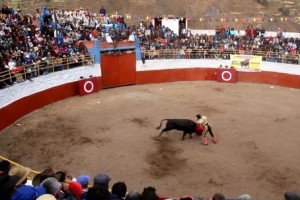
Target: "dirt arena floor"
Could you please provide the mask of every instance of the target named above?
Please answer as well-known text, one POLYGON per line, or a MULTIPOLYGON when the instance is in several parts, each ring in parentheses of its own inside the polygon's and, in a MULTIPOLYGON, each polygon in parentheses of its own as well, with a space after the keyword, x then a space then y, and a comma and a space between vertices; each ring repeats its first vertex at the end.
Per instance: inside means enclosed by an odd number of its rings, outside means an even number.
POLYGON ((187 195, 209 197, 216 192, 222 192, 227 197, 235 198, 244 193, 249 193, 254 199, 267 200, 282 200, 285 191, 299 191, 300 178, 300 90, 275 86, 243 83, 230 84, 207 81, 197 81, 131 86, 103 90, 95 94, 82 97, 75 97, 52 104, 31 113, 0 133, 0 149, 1 155, 40 172, 48 166, 52 166, 56 170, 66 170, 73 175, 88 174, 93 176, 99 173, 108 173, 112 179, 110 186, 119 181, 124 181, 130 190, 142 191, 144 187, 153 186, 157 189, 157 193, 162 196, 180 197, 187 195), (202 145, 199 137, 195 136, 191 139, 181 140, 182 133, 178 131, 171 131, 158 138, 160 131, 156 129, 162 119, 169 118, 182 118, 193 119, 198 112, 209 117, 209 121, 218 140, 217 145, 210 142, 208 146, 202 145))

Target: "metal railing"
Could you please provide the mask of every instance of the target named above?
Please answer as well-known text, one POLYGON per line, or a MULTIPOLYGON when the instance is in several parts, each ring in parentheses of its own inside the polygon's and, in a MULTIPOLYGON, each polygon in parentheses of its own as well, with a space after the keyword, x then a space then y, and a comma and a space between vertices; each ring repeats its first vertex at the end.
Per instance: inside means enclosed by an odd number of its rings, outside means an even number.
POLYGON ((300 64, 300 53, 296 54, 289 54, 277 52, 262 51, 256 50, 227 50, 221 51, 223 50, 203 49, 161 49, 159 50, 144 50, 142 53, 145 59, 230 59, 230 54, 239 55, 251 55, 262 56, 263 61, 283 63, 294 64, 300 64))
POLYGON ((27 64, 23 63, 21 66, 17 66, 12 70, 7 69, 4 71, 0 72, 0 88, 4 88, 14 84, 15 83, 19 83, 27 80, 31 80, 36 77, 47 74, 64 70, 66 70, 82 66, 89 66, 93 65, 94 61, 94 57, 93 56, 85 55, 81 55, 76 59, 70 58, 72 57, 64 58, 55 58, 48 61, 46 61, 42 60, 34 64, 27 64))

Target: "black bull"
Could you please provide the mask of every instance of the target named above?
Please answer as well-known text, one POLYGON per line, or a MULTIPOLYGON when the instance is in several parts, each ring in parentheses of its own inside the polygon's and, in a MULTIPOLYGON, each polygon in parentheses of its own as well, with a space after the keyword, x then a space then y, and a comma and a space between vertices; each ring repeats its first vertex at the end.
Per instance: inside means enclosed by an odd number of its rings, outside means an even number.
MULTIPOLYGON (((198 124, 189 119, 163 119, 160 123, 160 125, 156 128, 159 129, 160 129, 162 125, 162 122, 166 120, 166 125, 164 129, 163 128, 159 135, 160 137, 163 133, 164 132, 169 131, 174 129, 176 130, 183 131, 182 141, 185 138, 186 134, 189 134, 191 139, 194 132, 201 135, 203 133, 200 133, 196 131, 197 125, 198 124)), ((211 129, 210 125, 206 124, 208 125, 208 131, 212 137, 214 136, 211 129)))

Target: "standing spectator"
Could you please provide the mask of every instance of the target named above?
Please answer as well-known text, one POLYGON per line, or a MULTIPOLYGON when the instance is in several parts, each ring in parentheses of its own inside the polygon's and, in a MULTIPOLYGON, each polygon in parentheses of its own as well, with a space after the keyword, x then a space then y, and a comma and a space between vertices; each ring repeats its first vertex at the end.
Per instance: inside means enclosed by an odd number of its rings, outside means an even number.
POLYGON ((106 15, 106 10, 103 5, 102 7, 101 5, 101 9, 99 11, 100 17, 105 17, 106 15))
POLYGON ((106 13, 107 15, 106 10, 103 5, 102 7, 101 5, 101 10, 100 8, 99 13, 101 21, 102 24, 106 24, 107 22, 106 13))

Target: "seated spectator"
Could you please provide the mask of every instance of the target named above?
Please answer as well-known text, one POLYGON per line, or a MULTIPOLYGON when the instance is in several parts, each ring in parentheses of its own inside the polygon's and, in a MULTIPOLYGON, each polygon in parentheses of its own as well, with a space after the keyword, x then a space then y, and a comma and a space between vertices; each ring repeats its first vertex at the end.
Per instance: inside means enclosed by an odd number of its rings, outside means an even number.
POLYGON ((56 198, 60 198, 61 194, 62 185, 56 178, 50 177, 51 178, 46 178, 41 184, 41 186, 45 188, 47 194, 50 194, 56 197, 56 198))
POLYGON ((1 200, 11 200, 11 197, 15 190, 16 185, 19 180, 19 177, 17 176, 11 176, 7 174, 0 174, 0 194, 1 200))
POLYGON ((106 42, 110 43, 114 43, 113 42, 111 35, 108 33, 106 37, 106 42))
POLYGON ((141 194, 135 191, 131 191, 127 193, 125 197, 125 200, 141 200, 141 194))
MULTIPOLYGON (((108 199, 111 200, 118 200, 118 196, 109 192, 109 183, 111 180, 111 179, 107 174, 101 173, 97 175, 94 178, 94 183, 93 188, 101 188, 101 190, 106 189, 109 195, 108 199)), ((88 200, 90 200, 89 197, 88 200)), ((88 192, 89 194, 89 191, 88 192)))
POLYGON ((50 177, 54 177, 55 174, 52 168, 50 167, 47 168, 42 172, 34 176, 32 181, 32 185, 34 186, 38 186, 46 179, 50 177))
POLYGON ((252 200, 251 196, 248 194, 243 194, 239 196, 239 200, 252 200))
POLYGON ((66 182, 62 182, 62 190, 64 193, 63 199, 68 200, 81 200, 82 194, 82 187, 80 183, 76 182, 72 182, 68 183, 66 182))
POLYGON ((19 181, 16 184, 16 186, 22 185, 26 184, 28 175, 29 175, 31 169, 27 167, 18 166, 14 166, 10 169, 9 174, 10 176, 14 175, 19 177, 19 181))
POLYGON ((87 200, 87 193, 89 184, 90 176, 86 175, 81 175, 76 178, 76 179, 78 183, 80 183, 83 189, 82 196, 82 200, 87 200))
POLYGON ((109 188, 109 183, 111 180, 111 179, 107 174, 101 173, 97 175, 94 178, 93 186, 95 187, 100 186, 106 186, 104 187, 109 188))
POLYGON ((156 193, 156 189, 153 187, 148 187, 144 188, 142 193, 141 195, 141 199, 144 200, 158 200, 159 198, 157 194, 156 193))
POLYGON ((119 182, 115 183, 112 187, 112 194, 114 194, 121 200, 125 199, 125 196, 127 191, 127 187, 125 183, 123 182, 119 182))
POLYGON ((226 199, 224 195, 225 194, 219 193, 215 193, 211 199, 209 200, 225 200, 226 199))
POLYGON ((40 196, 44 194, 46 194, 46 190, 41 186, 34 187, 30 185, 21 185, 17 186, 15 191, 13 195, 12 196, 11 200, 35 200, 40 196))
POLYGON ((300 193, 298 192, 286 192, 284 195, 285 200, 300 200, 300 193))
POLYGON ((6 160, 2 160, 1 162, 0 160, 0 175, 3 174, 8 174, 11 167, 11 163, 10 162, 6 160))
POLYGON ((132 32, 131 33, 128 40, 131 41, 135 41, 135 34, 136 33, 132 32))
POLYGON ((99 185, 101 186, 93 187, 89 188, 87 194, 87 199, 90 200, 109 200, 110 194, 110 193, 106 187, 102 185, 99 185))
POLYGON ((46 194, 42 195, 35 200, 58 200, 55 198, 56 197, 50 194, 46 194))

